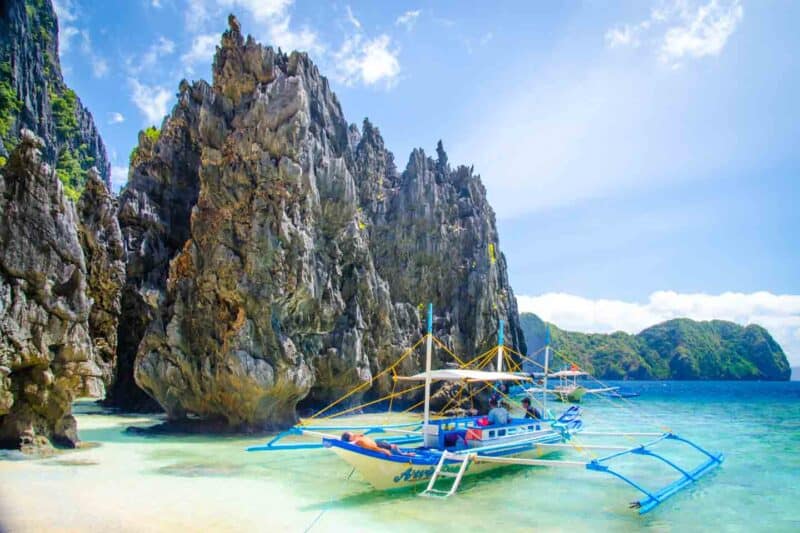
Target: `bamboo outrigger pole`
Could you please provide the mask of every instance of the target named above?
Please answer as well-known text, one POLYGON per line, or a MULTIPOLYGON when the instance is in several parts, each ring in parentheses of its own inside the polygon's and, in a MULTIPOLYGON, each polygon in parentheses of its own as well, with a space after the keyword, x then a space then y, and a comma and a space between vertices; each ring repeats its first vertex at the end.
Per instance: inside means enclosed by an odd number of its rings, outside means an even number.
POLYGON ((546 324, 545 339, 544 366, 543 389, 543 408, 544 412, 543 415, 546 419, 548 417, 547 402, 547 394, 549 366, 550 333, 550 329, 549 324, 546 324))
POLYGON ((504 334, 504 323, 502 319, 499 320, 498 345, 497 357, 496 370, 498 372, 502 372, 503 356, 504 334))
MULTIPOLYGON (((428 435, 431 428, 429 425, 430 417, 430 399, 431 377, 432 351, 432 334, 433 312, 432 303, 429 303, 427 317, 426 357, 424 405, 423 433, 426 446, 429 440, 428 435)), ((436 438, 436 434, 430 439, 436 438)))

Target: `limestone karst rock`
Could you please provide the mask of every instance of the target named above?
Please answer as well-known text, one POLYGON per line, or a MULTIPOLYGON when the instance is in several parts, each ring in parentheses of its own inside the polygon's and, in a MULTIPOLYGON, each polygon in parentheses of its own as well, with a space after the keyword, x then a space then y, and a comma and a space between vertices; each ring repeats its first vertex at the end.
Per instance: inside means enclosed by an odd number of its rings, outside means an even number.
POLYGON ((109 168, 105 150, 90 114, 63 81, 59 65, 57 21, 50 0, 11 0, 0 3, 0 254, 0 445, 30 450, 51 438, 65 445, 74 445, 78 438, 70 403, 76 395, 102 396, 113 378, 121 289, 125 275, 122 239, 116 215, 116 203, 108 189, 109 168))
MULTIPOLYGON (((116 361, 118 323, 121 312, 121 291, 125 281, 124 249, 121 232, 117 218, 117 208, 116 201, 95 169, 90 169, 85 187, 77 205, 79 238, 84 255, 87 271, 86 295, 92 302, 88 320, 90 337, 93 343, 95 360, 101 371, 103 385, 112 383, 116 361)), ((99 396, 102 392, 98 390, 95 396, 99 396)))
POLYGON ((105 147, 91 115, 74 92, 64 82, 60 66, 58 46, 58 24, 51 0, 4 0, 0 5, 0 157, 6 157, 16 143, 23 128, 31 130, 44 141, 41 158, 55 168, 69 196, 75 201, 84 187, 89 168, 96 167, 103 181, 110 189, 110 166, 105 147))
MULTIPOLYGON (((127 275, 120 328, 118 384, 133 385, 125 374, 132 366, 136 383, 161 404, 173 420, 192 415, 245 429, 292 423, 297 405, 318 405, 376 374, 422 334, 421 311, 425 301, 435 303, 435 334, 464 355, 478 353, 495 343, 498 319, 507 321, 507 343, 524 351, 524 343, 491 208, 479 179, 466 167, 451 168, 441 147, 436 161, 415 150, 404 173, 398 175, 392 154, 386 150, 377 128, 365 121, 362 131, 346 123, 337 98, 306 54, 282 54, 243 37, 233 17, 214 59, 213 84, 181 82, 177 104, 162 126, 157 140, 141 135, 127 189, 121 194, 119 217, 126 247, 127 275)), ((121 390, 113 395, 117 405, 128 406, 133 392, 121 390)), ((368 395, 388 391, 393 383, 388 379, 378 382, 368 395)), ((407 361, 406 371, 416 371, 422 362, 416 357, 407 361)))
POLYGON ((28 130, 23 130, 19 144, 0 173, 0 444, 15 447, 38 436, 54 439, 62 444, 73 445, 77 442, 75 419, 70 415, 72 399, 79 394, 101 394, 103 389, 103 372, 95 358, 89 324, 92 302, 87 296, 87 269, 77 231, 78 219, 74 206, 64 195, 62 185, 49 165, 41 161, 42 141, 28 130))

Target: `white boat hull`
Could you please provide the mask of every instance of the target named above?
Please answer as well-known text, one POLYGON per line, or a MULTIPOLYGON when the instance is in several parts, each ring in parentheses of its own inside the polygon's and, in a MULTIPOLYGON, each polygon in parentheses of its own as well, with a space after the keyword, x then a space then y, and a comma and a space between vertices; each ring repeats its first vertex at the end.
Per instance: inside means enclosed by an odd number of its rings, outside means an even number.
MULTIPOLYGON (((388 490, 415 486, 429 481, 437 465, 426 465, 414 464, 410 457, 407 462, 400 462, 385 460, 334 446, 332 449, 339 457, 350 465, 369 483, 378 490, 388 490)), ((552 448, 539 447, 535 446, 517 453, 501 455, 505 457, 537 458, 554 453, 552 448)), ((469 465, 465 475, 479 474, 497 468, 508 466, 503 464, 478 462, 469 465)), ((459 464, 455 463, 445 465, 444 470, 457 472, 459 464)))

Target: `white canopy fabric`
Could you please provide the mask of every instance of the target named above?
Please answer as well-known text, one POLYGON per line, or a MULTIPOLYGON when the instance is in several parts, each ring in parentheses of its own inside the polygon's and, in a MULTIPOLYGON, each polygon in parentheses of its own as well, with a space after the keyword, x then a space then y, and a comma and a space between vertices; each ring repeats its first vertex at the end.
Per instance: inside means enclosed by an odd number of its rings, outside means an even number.
POLYGON ((554 373, 550 373, 547 377, 569 377, 586 376, 590 374, 582 371, 572 370, 563 370, 554 373))
MULTIPOLYGON (((532 379, 528 376, 504 372, 496 372, 462 369, 441 369, 431 371, 430 375, 433 381, 466 381, 470 382, 493 381, 529 381, 532 379)), ((410 376, 398 376, 396 379, 400 381, 423 381, 427 378, 425 372, 410 376)))
MULTIPOLYGON (((549 378, 586 376, 591 375, 586 372, 574 370, 563 370, 554 372, 547 374, 548 379, 549 378)), ((537 378, 542 378, 546 375, 542 372, 536 372, 532 375, 537 378)))

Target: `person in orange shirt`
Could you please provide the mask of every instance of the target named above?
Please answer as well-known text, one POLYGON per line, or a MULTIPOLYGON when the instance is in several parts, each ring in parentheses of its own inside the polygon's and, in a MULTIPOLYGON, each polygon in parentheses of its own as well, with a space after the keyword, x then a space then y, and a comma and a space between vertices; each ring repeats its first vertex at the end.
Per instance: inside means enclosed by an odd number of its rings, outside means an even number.
POLYGON ((401 451, 395 444, 391 444, 381 441, 376 441, 362 434, 354 434, 350 432, 344 432, 341 437, 341 440, 369 450, 381 453, 388 456, 392 456, 393 452, 402 455, 408 456, 412 454, 401 451))

